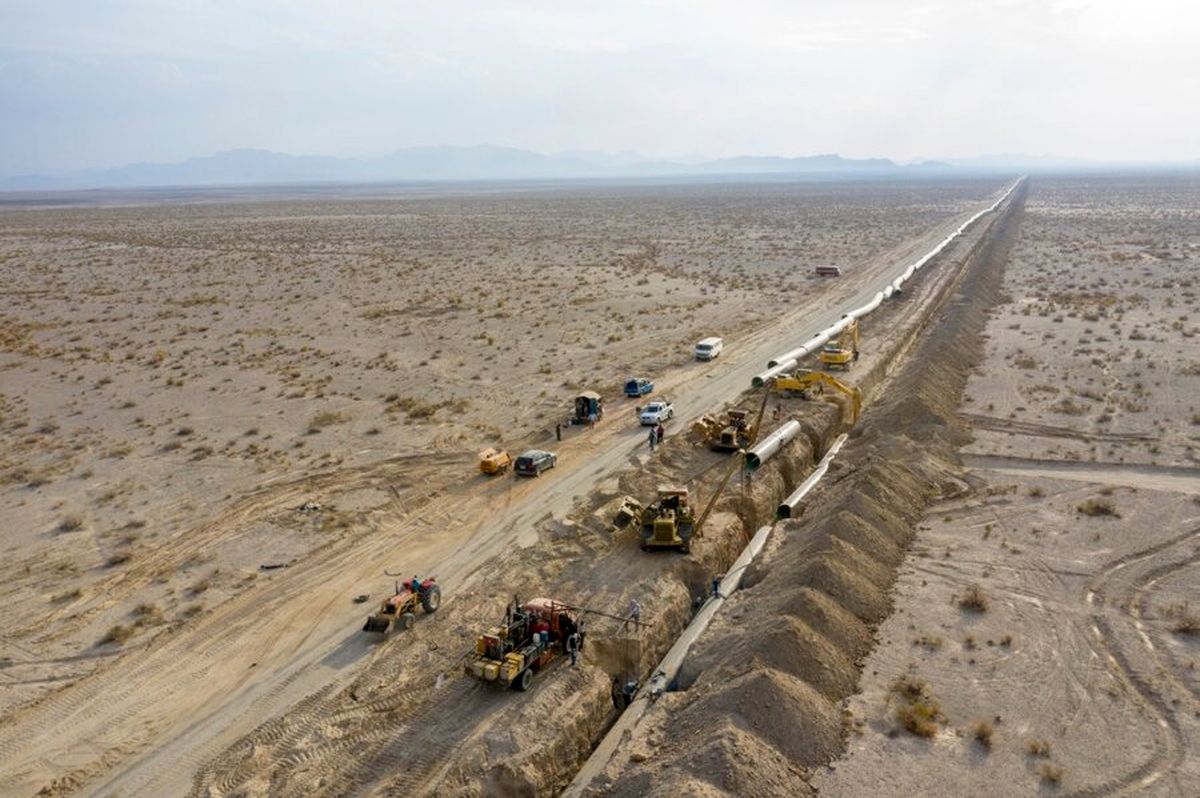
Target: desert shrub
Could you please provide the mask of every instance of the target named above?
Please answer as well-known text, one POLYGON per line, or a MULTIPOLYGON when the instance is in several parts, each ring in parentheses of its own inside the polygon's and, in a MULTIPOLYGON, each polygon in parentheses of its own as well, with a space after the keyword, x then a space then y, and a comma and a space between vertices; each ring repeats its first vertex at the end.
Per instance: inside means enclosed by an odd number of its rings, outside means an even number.
POLYGON ((1090 498, 1076 507, 1078 513, 1092 517, 1115 517, 1119 519, 1120 515, 1112 501, 1105 499, 1090 498))
POLYGON ((313 416, 309 423, 308 428, 310 432, 318 431, 326 427, 341 423, 346 420, 346 416, 342 413, 331 411, 325 411, 317 413, 313 416))
POLYGON ((1039 775, 1043 783, 1053 785, 1057 785, 1061 782, 1063 774, 1063 768, 1051 763, 1043 763, 1039 769, 1039 775))
POLYGON ((100 640, 98 643, 102 645, 110 643, 122 644, 134 636, 136 630, 132 627, 121 624, 116 624, 111 627, 100 640))
POLYGON ((128 551, 121 551, 115 553, 108 558, 105 563, 106 567, 115 567, 129 562, 133 557, 132 553, 128 551))
POLYGON ((1190 608, 1187 602, 1168 606, 1164 612, 1164 616, 1172 621, 1171 628, 1174 633, 1188 636, 1200 634, 1200 616, 1190 608))
POLYGON ((986 750, 990 751, 992 747, 992 739, 994 734, 995 728, 992 722, 986 720, 982 720, 973 724, 971 728, 972 737, 986 750))
POLYGON ((60 520, 57 528, 59 532, 69 532, 76 531, 82 528, 84 524, 84 520, 82 516, 77 514, 72 514, 64 517, 60 520))
POLYGON ((1050 743, 1045 740, 1031 739, 1026 742, 1026 751, 1028 755, 1036 757, 1041 757, 1045 758, 1050 756, 1050 743))
POLYGON ((895 719, 900 726, 913 735, 925 738, 932 738, 937 734, 940 722, 944 719, 937 701, 930 696, 927 684, 922 680, 909 676, 905 676, 897 679, 891 686, 891 693, 901 701, 895 711, 895 719))
POLYGON ((969 586, 962 596, 958 600, 958 606, 965 611, 981 613, 986 612, 988 607, 988 601, 980 586, 976 584, 969 586))

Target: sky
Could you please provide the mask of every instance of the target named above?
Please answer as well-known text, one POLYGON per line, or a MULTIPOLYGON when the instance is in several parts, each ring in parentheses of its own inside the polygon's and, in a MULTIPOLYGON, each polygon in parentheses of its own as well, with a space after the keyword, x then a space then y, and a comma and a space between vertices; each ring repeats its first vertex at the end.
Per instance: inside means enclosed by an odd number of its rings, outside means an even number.
POLYGON ((551 153, 569 150, 634 151, 653 157, 840 154, 847 157, 933 158, 1016 152, 1109 160, 1190 160, 1200 158, 1200 5, 1168 0, 842 0, 507 2, 497 0, 0 0, 0 174, 51 172, 145 161, 169 162, 237 147, 352 157, 381 155, 406 146, 495 144, 551 153))

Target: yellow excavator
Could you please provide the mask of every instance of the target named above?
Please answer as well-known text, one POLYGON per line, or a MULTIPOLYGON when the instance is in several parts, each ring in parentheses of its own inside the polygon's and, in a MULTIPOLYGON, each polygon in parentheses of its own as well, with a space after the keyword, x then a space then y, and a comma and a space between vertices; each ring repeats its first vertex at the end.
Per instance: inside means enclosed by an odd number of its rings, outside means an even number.
POLYGON ((836 340, 826 343, 818 356, 826 371, 836 368, 847 370, 859 359, 859 327, 857 319, 853 319, 841 332, 836 340))
POLYGON ((856 423, 861 412, 862 396, 860 389, 854 386, 848 386, 828 373, 801 370, 791 374, 779 375, 769 389, 782 393, 791 391, 806 400, 810 399, 812 393, 818 393, 828 388, 849 398, 849 416, 847 420, 850 425, 856 423))

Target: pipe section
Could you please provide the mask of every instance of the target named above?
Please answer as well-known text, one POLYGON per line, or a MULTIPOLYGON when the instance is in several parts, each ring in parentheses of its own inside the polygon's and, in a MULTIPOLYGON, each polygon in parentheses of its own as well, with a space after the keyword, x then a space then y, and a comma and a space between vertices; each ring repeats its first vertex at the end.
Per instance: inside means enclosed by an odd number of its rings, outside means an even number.
POLYGON ((800 423, 794 419, 788 421, 746 452, 746 468, 752 472, 758 468, 798 434, 801 429, 800 423))
POLYGON ((800 502, 816 485, 825 474, 834 456, 838 453, 848 437, 844 432, 834 442, 811 474, 799 485, 797 489, 782 502, 777 509, 776 518, 781 519, 792 518, 800 502))
POLYGON ((837 323, 816 334, 801 346, 783 354, 768 362, 768 369, 752 377, 752 388, 760 388, 779 375, 793 371, 799 364, 801 360, 817 351, 826 343, 840 334, 851 318, 858 319, 874 311, 884 300, 902 294, 902 287, 914 274, 970 228, 977 220, 997 209, 1000 205, 1023 181, 1024 177, 1015 181, 1000 198, 987 208, 975 214, 944 239, 932 250, 907 267, 881 291, 877 292, 870 302, 845 314, 837 323))

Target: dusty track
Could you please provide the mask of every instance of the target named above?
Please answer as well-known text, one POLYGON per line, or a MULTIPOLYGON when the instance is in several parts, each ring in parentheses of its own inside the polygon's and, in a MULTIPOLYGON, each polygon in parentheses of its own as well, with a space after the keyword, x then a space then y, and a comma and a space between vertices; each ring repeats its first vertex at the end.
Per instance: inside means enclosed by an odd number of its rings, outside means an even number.
MULTIPOLYGON (((55 790, 134 795, 180 794, 195 774, 216 793, 237 774, 203 766, 243 735, 292 706, 297 714, 289 724, 264 728, 299 737, 310 724, 336 725, 337 719, 312 714, 309 708, 348 684, 367 665, 404 647, 373 647, 357 632, 362 611, 347 598, 380 581, 379 571, 400 555, 405 568, 439 575, 449 599, 478 581, 480 568, 516 545, 532 542, 535 522, 549 515, 563 516, 577 498, 641 454, 642 431, 627 428, 616 404, 609 419, 591 435, 578 437, 561 447, 561 467, 540 480, 482 485, 478 479, 436 490, 428 480, 370 518, 368 533, 357 535, 267 579, 148 648, 120 658, 93 675, 7 718, 0 736, 0 758, 5 762, 0 791, 29 794, 52 781, 55 790)), ((739 393, 781 343, 800 338, 837 318, 834 309, 861 302, 900 261, 941 238, 959 222, 952 220, 864 267, 859 285, 837 284, 826 293, 799 301, 793 314, 736 343, 713 367, 684 369, 661 380, 663 393, 678 394, 680 425, 739 393)), ((302 502, 318 488, 333 494, 367 485, 389 485, 420 473, 420 464, 388 462, 349 473, 340 471, 260 490, 226 514, 179 537, 188 546, 215 545, 254 517, 302 502)), ((363 775, 365 782, 393 771, 405 739, 390 722, 376 731, 383 750, 363 775)), ((476 700, 459 727, 440 731, 459 732, 474 727, 487 712, 476 700)), ((405 703, 417 706, 408 724, 420 731, 424 708, 412 693, 405 703)), ((414 763, 426 776, 445 766, 445 758, 414 763)), ((460 453, 450 465, 469 470, 470 453, 460 453)), ((303 767, 304 758, 279 760, 278 766, 303 767)), ((367 713, 396 708, 366 706, 357 711, 367 713)))

